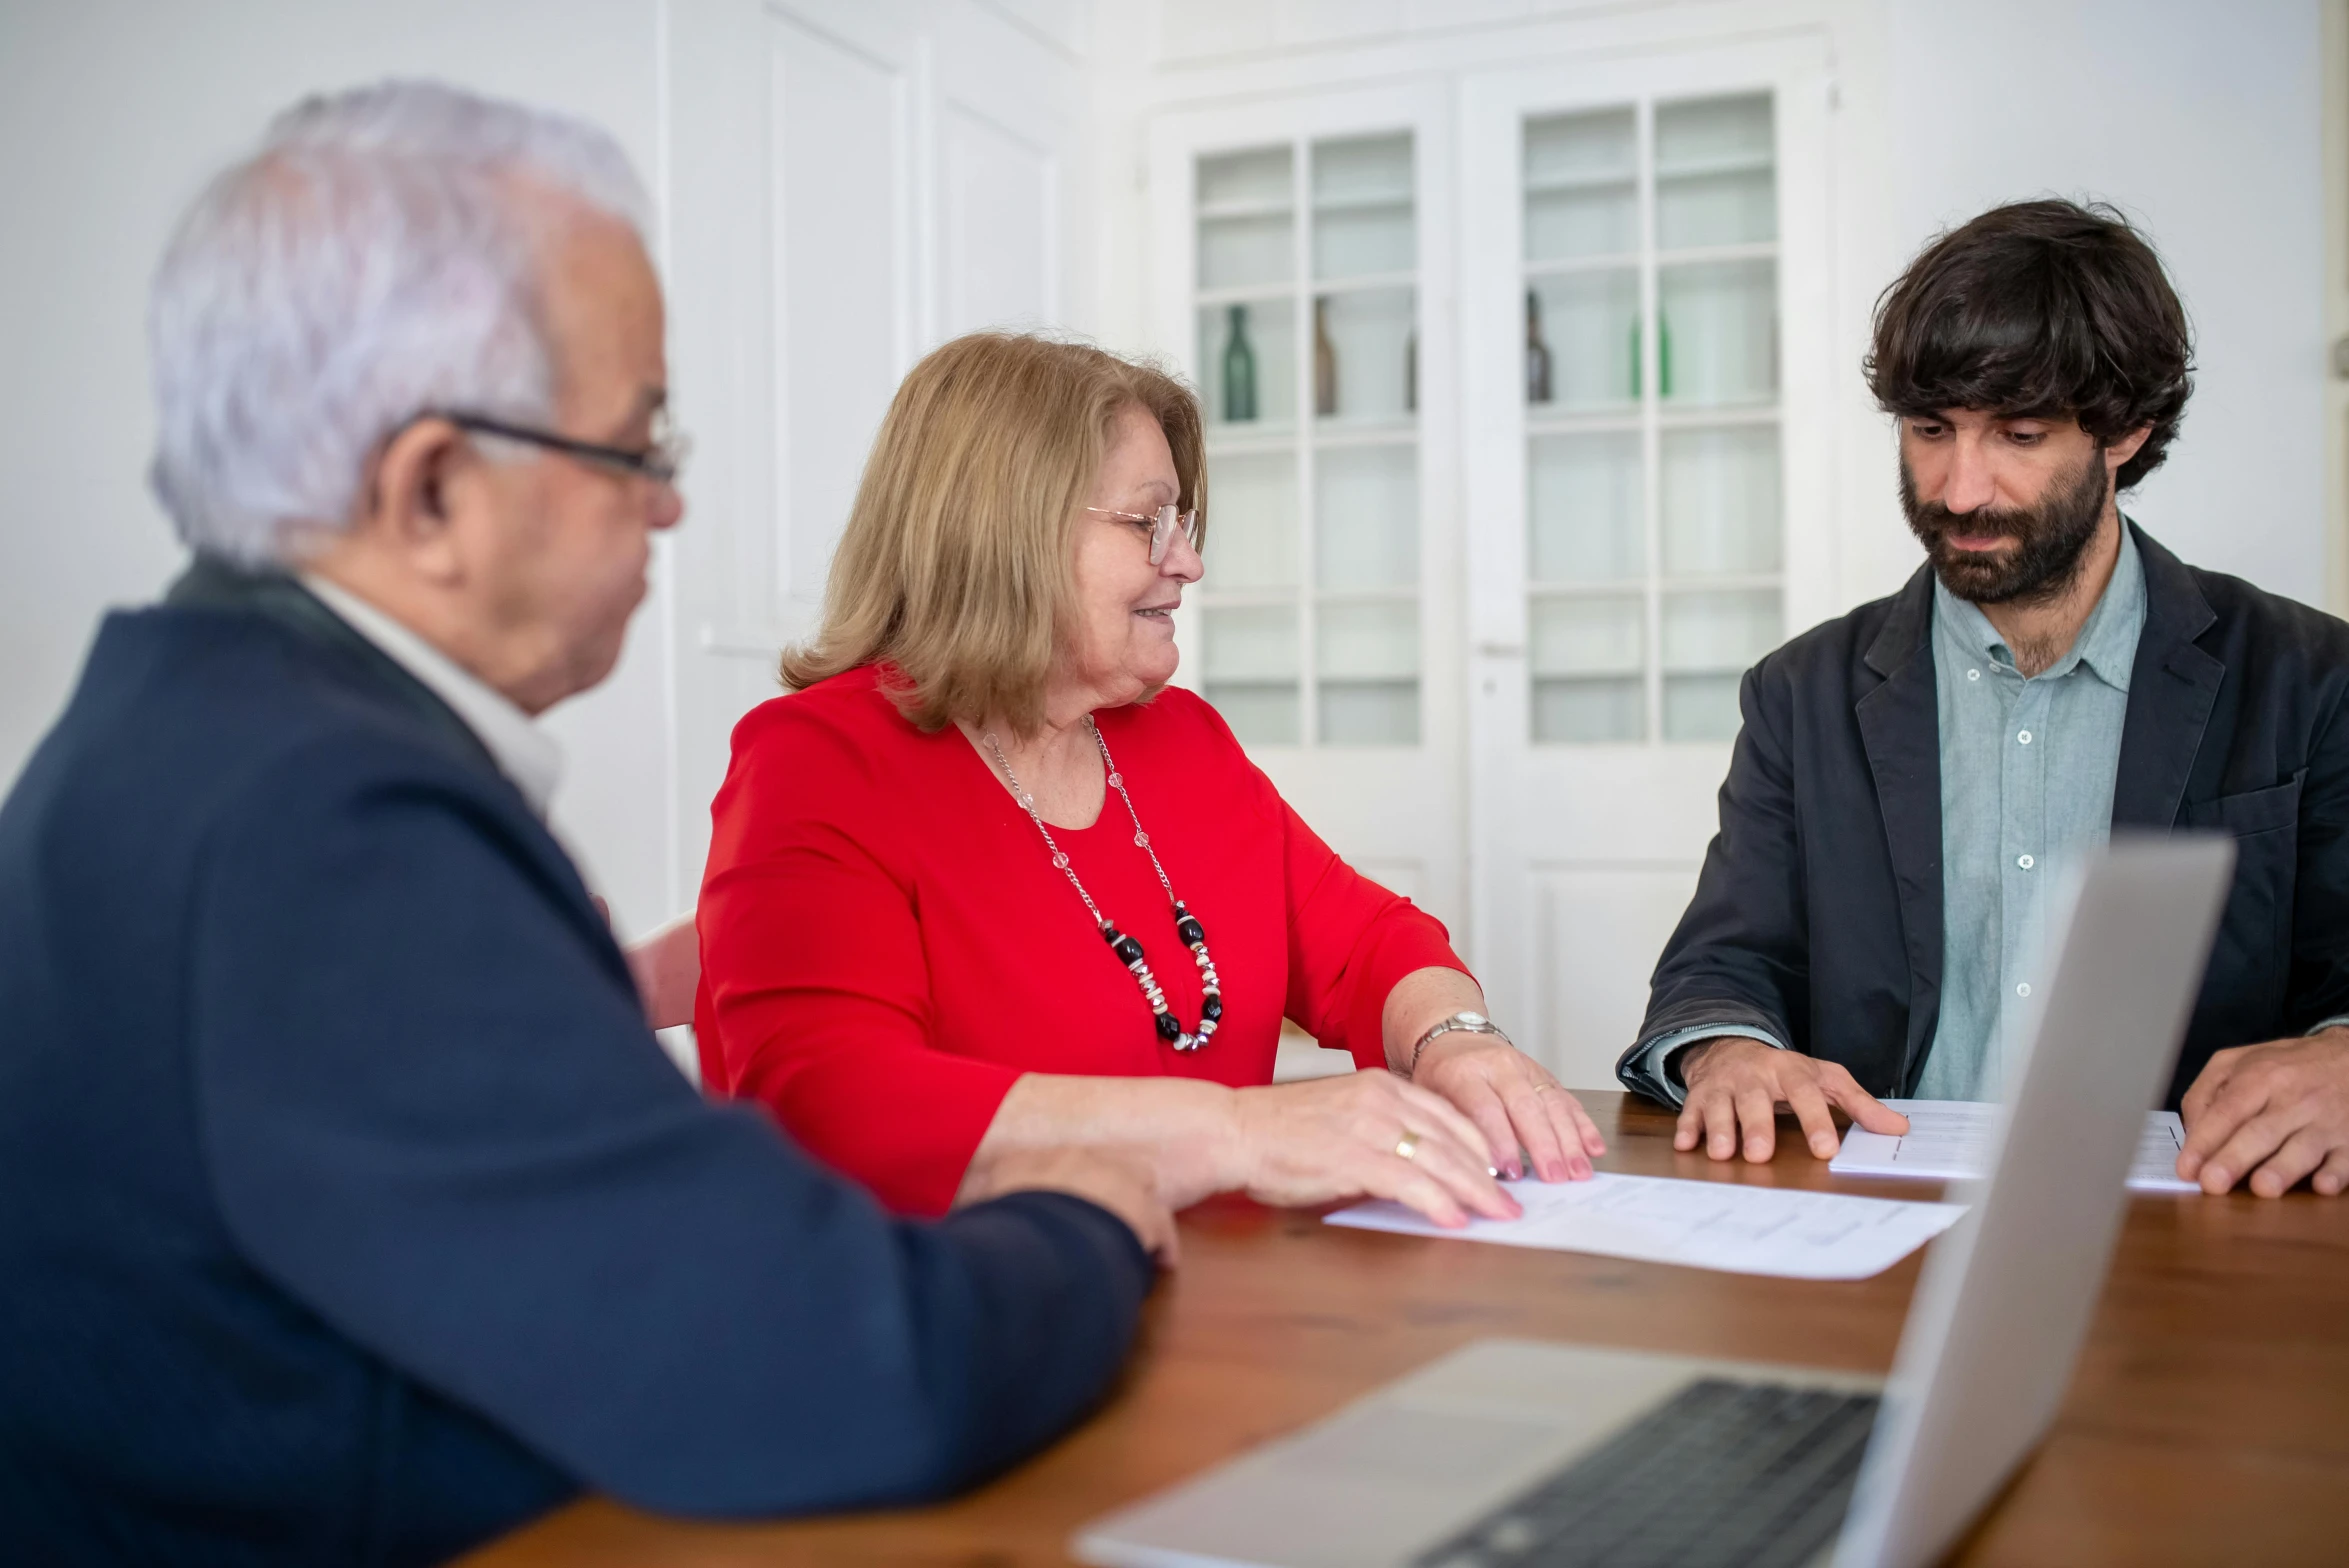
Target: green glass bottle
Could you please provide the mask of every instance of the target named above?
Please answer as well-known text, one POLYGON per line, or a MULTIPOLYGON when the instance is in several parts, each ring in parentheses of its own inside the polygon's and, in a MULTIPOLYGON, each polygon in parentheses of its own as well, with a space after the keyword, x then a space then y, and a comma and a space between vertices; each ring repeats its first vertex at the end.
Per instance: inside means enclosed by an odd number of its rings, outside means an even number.
MULTIPOLYGON (((1671 340, 1668 319, 1659 311, 1659 394, 1662 399, 1670 400, 1673 390, 1671 340)), ((1641 397, 1643 388, 1642 333, 1640 320, 1635 316, 1630 329, 1630 398, 1635 401, 1641 397)))
POLYGON ((1229 307, 1227 344, 1222 357, 1223 417, 1228 422, 1254 421, 1258 416, 1256 365, 1255 355, 1247 337, 1247 306, 1235 304, 1229 307))
POLYGON ((1530 289, 1526 295, 1526 346, 1525 351, 1526 397, 1528 404, 1547 404, 1553 400, 1553 356, 1544 339, 1539 295, 1530 289))
POLYGON ((1315 302, 1314 321, 1315 410, 1317 417, 1328 418, 1338 414, 1338 391, 1336 351, 1328 330, 1327 298, 1317 298, 1315 302))

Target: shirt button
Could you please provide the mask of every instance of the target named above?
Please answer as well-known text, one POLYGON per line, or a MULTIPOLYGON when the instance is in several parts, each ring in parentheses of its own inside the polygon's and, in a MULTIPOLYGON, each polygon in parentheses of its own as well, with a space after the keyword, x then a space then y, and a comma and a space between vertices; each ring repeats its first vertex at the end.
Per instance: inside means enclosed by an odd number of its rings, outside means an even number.
POLYGON ((2021 869, 2028 870, 2032 869, 2036 863, 2033 856, 2029 854, 2024 854, 2018 857, 2017 864, 2021 869))
POLYGON ((1967 670, 1967 678, 1971 681, 1978 681, 1981 677, 1981 671, 1977 668, 1967 670))
POLYGON ((2031 995, 2031 986, 2026 982, 2016 985, 2016 993, 2018 997, 2027 998, 2031 995))
POLYGON ((2027 730, 2019 732, 2017 739, 2020 744, 2029 745, 2032 741, 2032 734, 2027 730))

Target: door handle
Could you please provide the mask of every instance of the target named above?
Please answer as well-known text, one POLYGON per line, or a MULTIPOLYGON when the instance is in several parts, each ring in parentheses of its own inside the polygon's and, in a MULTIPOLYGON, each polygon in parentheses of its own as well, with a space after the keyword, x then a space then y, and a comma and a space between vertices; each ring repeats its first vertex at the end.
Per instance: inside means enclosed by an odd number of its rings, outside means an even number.
POLYGON ((1523 657, 1526 651, 1524 643, 1519 642, 1484 641, 1476 644, 1475 650, 1479 657, 1502 659, 1523 657))

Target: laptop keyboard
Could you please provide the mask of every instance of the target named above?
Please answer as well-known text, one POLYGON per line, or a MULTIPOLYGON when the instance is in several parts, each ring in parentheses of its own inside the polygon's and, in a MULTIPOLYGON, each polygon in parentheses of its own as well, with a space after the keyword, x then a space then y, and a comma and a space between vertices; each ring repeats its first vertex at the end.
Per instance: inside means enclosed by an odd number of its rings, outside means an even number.
POLYGON ((1842 1523, 1879 1402, 1878 1396, 1709 1378, 1697 1381, 1600 1447, 1586 1453, 1414 1562, 1416 1568, 1758 1568, 1763 1564, 1798 1568, 1832 1540, 1842 1523))

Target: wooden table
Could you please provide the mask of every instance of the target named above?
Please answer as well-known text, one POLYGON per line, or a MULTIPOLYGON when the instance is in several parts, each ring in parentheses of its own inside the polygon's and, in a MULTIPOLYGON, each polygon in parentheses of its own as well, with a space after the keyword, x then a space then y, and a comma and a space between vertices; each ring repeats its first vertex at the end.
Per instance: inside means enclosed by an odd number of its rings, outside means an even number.
MULTIPOLYGON (((959 1503, 922 1510, 761 1527, 712 1527, 655 1519, 597 1500, 569 1507, 479 1554, 478 1566, 828 1564, 931 1568, 1067 1564, 1066 1544, 1080 1523, 1313 1419, 1477 1336, 1510 1335, 1879 1371, 1889 1367, 1920 1263, 1914 1256, 1876 1279, 1853 1283, 1799 1282, 1326 1227, 1316 1217, 1221 1199, 1183 1217, 1183 1267, 1157 1291, 1131 1372, 1102 1412, 1047 1453, 959 1503)), ((1955 1555, 1963 1564, 2349 1563, 2349 1198, 2322 1200, 2302 1190, 2280 1200, 2135 1195, 2092 1335, 2051 1438, 1955 1555)), ((1595 1091, 1582 1096, 1611 1142, 1605 1170, 1909 1197, 1935 1196, 1929 1184, 1837 1179, 1785 1135, 1773 1164, 1720 1166, 1670 1148, 1671 1119, 1643 1100, 1595 1091)))

